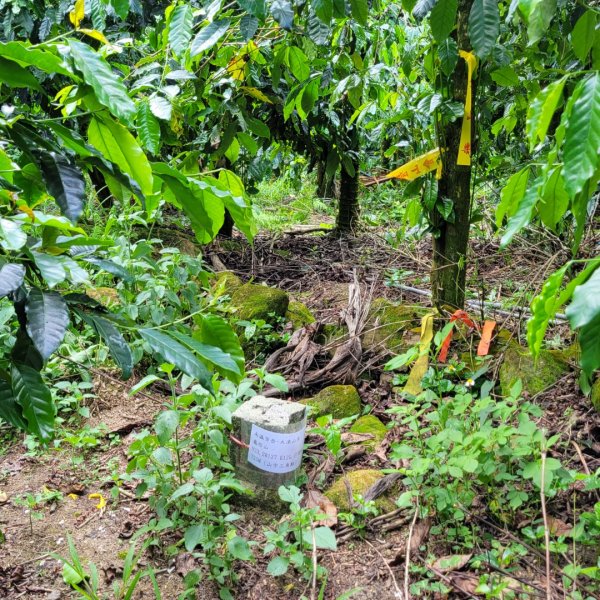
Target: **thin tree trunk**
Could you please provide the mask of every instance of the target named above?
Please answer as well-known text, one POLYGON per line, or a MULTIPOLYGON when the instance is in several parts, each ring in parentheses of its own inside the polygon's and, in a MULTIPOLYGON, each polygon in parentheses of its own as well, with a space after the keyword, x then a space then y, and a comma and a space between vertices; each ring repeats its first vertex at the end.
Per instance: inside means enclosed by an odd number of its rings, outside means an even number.
MULTIPOLYGON (((447 305, 457 308, 463 308, 465 299, 466 263, 470 225, 471 191, 471 166, 461 166, 457 164, 461 133, 462 119, 441 126, 439 143, 442 150, 443 171, 438 186, 437 204, 442 205, 445 198, 453 201, 454 222, 446 221, 436 208, 432 217, 434 228, 432 279, 432 296, 434 304, 439 307, 447 305)), ((470 48, 467 30, 468 17, 473 0, 459 0, 456 40, 460 50, 470 48)), ((467 80, 467 68, 464 60, 460 58, 450 82, 453 100, 464 104, 466 98, 467 80)), ((471 132, 475 129, 471 120, 471 132)))
POLYGON ((352 161, 354 169, 354 175, 349 174, 343 165, 341 171, 340 191, 337 221, 336 225, 337 231, 341 234, 346 234, 351 232, 354 228, 358 219, 359 212, 358 197, 359 175, 359 164, 357 160, 352 161))

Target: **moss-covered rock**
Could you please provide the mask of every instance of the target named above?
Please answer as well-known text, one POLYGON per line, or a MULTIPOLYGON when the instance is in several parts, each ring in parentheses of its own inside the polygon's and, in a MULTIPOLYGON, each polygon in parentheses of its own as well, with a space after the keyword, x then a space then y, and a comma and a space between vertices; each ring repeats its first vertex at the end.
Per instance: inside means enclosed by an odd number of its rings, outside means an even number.
POLYGON ((294 331, 315 322, 316 319, 312 313, 304 303, 296 301, 290 301, 288 307, 285 317, 289 321, 291 321, 294 331))
POLYGON ((361 400, 357 390, 353 385, 334 385, 323 389, 315 397, 300 401, 312 408, 310 415, 311 418, 317 418, 321 416, 330 414, 336 419, 346 418, 361 413, 361 400))
POLYGON ((600 415, 600 376, 592 386, 591 393, 591 397, 590 395, 592 405, 600 415))
POLYGON ((396 305, 383 298, 378 298, 372 301, 364 333, 362 337, 363 348, 374 351, 384 348, 395 353, 402 353, 419 341, 421 322, 422 317, 428 312, 425 308, 412 305, 396 305))
POLYGON ((104 306, 109 307, 114 306, 120 304, 120 300, 118 290, 114 288, 106 287, 100 287, 96 288, 90 288, 86 289, 86 294, 90 297, 98 302, 104 306))
POLYGON ((512 340, 507 346, 499 373, 502 395, 509 395, 511 388, 519 378, 523 384, 523 390, 532 395, 538 394, 552 385, 562 377, 569 369, 568 359, 563 351, 555 350, 541 350, 536 362, 528 350, 512 340))
POLYGON ((216 273, 211 288, 220 290, 224 293, 231 294, 236 289, 244 285, 241 279, 231 271, 221 271, 216 273))
POLYGON ((387 432, 387 428, 382 421, 373 415, 365 415, 367 416, 360 417, 353 425, 350 430, 351 433, 362 433, 371 434, 375 437, 362 443, 363 445, 369 449, 375 448, 384 438, 387 432))
MULTIPOLYGON (((353 494, 357 494, 364 495, 368 489, 385 475, 379 470, 367 469, 361 469, 349 472, 344 476, 337 479, 325 494, 336 506, 338 510, 347 512, 351 510, 347 489, 344 479, 347 479, 352 489, 353 494)), ((397 490, 392 489, 375 500, 375 504, 380 513, 387 513, 397 508, 394 502, 397 490)))
POLYGON ((289 302, 289 297, 287 293, 281 290, 265 286, 248 283, 240 286, 233 290, 231 297, 231 303, 235 310, 235 317, 241 320, 263 320, 273 324, 277 317, 284 317, 288 308, 289 302))

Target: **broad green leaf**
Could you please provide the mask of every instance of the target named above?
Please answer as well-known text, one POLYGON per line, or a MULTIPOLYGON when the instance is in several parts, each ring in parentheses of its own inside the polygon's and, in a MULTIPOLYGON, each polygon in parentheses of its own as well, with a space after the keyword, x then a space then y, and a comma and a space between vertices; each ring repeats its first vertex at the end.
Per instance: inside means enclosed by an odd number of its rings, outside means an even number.
POLYGON ((146 150, 152 154, 157 154, 159 149, 161 133, 159 123, 153 113, 147 100, 145 100, 139 103, 137 111, 137 129, 139 133, 141 141, 146 150))
POLYGON ((458 0, 438 0, 431 11, 430 18, 430 24, 432 33, 434 38, 439 44, 446 40, 454 28, 456 22, 456 18, 458 5, 458 0))
POLYGON ((0 81, 13 88, 29 88, 41 91, 42 89, 36 77, 29 71, 25 68, 10 60, 4 58, 0 56, 0 81))
POLYGON ((576 56, 582 63, 586 62, 589 53, 593 46, 595 41, 597 18, 596 13, 590 10, 586 10, 578 20, 571 33, 571 45, 576 56))
POLYGON ((27 243, 27 234, 23 231, 21 223, 8 219, 0 218, 0 246, 6 250, 12 251, 16 251, 22 248, 27 243))
POLYGON ((600 313, 600 269, 598 267, 586 282, 576 287, 573 293, 573 299, 566 310, 566 314, 573 329, 585 326, 594 320, 600 313))
POLYGON ((504 66, 491 72, 490 75, 493 80, 499 85, 506 87, 513 87, 519 85, 519 78, 516 72, 512 68, 508 66, 504 66))
POLYGON ((105 158, 114 163, 125 173, 131 176, 139 185, 143 194, 148 196, 153 190, 153 180, 152 169, 144 152, 136 140, 125 127, 109 118, 94 116, 90 121, 88 129, 88 138, 91 144, 101 152, 105 158))
POLYGON ((333 16, 333 0, 311 0, 311 5, 314 11, 314 12, 321 21, 326 24, 329 25, 333 16))
POLYGON ((198 329, 193 333, 193 337, 200 342, 209 346, 219 348, 222 352, 233 360, 237 368, 235 371, 230 365, 220 365, 207 357, 217 368, 228 369, 230 377, 236 378, 245 373, 245 357, 238 338, 227 321, 216 315, 203 315, 200 319, 198 329))
POLYGON ((162 120, 170 121, 172 114, 172 106, 171 102, 167 99, 163 97, 153 93, 149 100, 150 107, 153 115, 162 120))
POLYGON ((267 572, 272 576, 276 577, 284 575, 288 571, 289 563, 289 559, 283 556, 277 556, 270 560, 267 566, 267 572))
POLYGON ((27 317, 27 332, 44 361, 60 346, 69 323, 69 311, 66 303, 60 294, 53 292, 46 292, 33 287, 28 296, 25 309, 27 317))
POLYGON ((564 183, 562 175, 562 169, 557 166, 551 173, 543 187, 541 201, 538 205, 538 210, 541 219, 545 226, 550 229, 554 230, 565 214, 569 206, 569 197, 564 187, 564 183))
POLYGON ((439 45, 437 50, 442 72, 447 76, 449 76, 453 73, 458 61, 459 55, 457 44, 452 38, 448 38, 439 45))
POLYGON ((511 176, 502 190, 501 195, 501 200, 496 209, 496 224, 499 229, 501 227, 505 216, 510 217, 514 214, 526 191, 531 168, 527 166, 511 176))
POLYGON ((251 204, 247 197, 242 183, 239 177, 234 173, 228 170, 221 170, 218 179, 215 183, 215 187, 225 191, 225 194, 221 196, 222 201, 232 217, 237 228, 251 241, 257 232, 257 228, 251 204))
POLYGON ((64 257, 51 255, 49 254, 32 251, 31 254, 35 263, 48 287, 52 288, 65 280, 67 273, 64 264, 64 257))
POLYGON ((534 357, 538 356, 549 322, 560 308, 559 304, 559 293, 566 271, 570 267, 570 263, 568 263, 553 273, 545 282, 540 293, 533 300, 531 306, 532 316, 527 323, 527 338, 529 347, 534 357))
POLYGON ((202 29, 196 36, 191 44, 190 55, 192 58, 205 51, 211 49, 225 34, 230 26, 230 19, 222 19, 217 21, 214 21, 202 29))
POLYGON ((24 266, 20 264, 9 263, 7 264, 3 264, 0 268, 0 298, 4 297, 18 289, 23 283, 26 271, 24 266))
POLYGON ((113 8, 118 17, 122 20, 126 19, 130 10, 130 0, 110 0, 110 4, 113 8))
POLYGON ((556 11, 557 5, 557 0, 519 0, 519 7, 523 14, 528 25, 528 31, 529 45, 533 45, 543 37, 549 26, 556 11))
POLYGON ((22 413, 22 407, 18 404, 9 381, 5 380, 0 372, 0 419, 14 426, 23 430, 27 429, 26 421, 22 413))
POLYGON ((78 313, 82 318, 86 322, 93 328, 109 349, 110 354, 114 361, 121 370, 123 379, 128 379, 131 375, 133 367, 133 359, 129 345, 115 325, 106 318, 97 312, 86 312, 79 310, 78 313))
POLYGON ((236 0, 241 7, 241 8, 255 17, 260 21, 264 21, 267 15, 267 9, 265 0, 236 0))
POLYGON ((469 17, 469 36, 476 55, 481 59, 485 59, 495 44, 499 34, 499 9, 497 0, 474 0, 469 17))
POLYGON ((536 205, 540 197, 541 189, 542 179, 538 177, 532 184, 520 201, 514 215, 509 218, 505 232, 501 239, 501 247, 505 247, 519 231, 530 223, 533 216, 536 205))
POLYGON ((197 380, 204 388, 212 393, 213 390, 210 372, 206 368, 188 349, 168 334, 158 330, 143 328, 138 331, 143 339, 149 344, 153 351, 160 355, 164 359, 173 364, 184 373, 197 380))
POLYGON ((293 28, 294 18, 294 12, 289 0, 272 0, 270 4, 270 11, 274 19, 280 26, 282 28, 289 31, 293 28))
POLYGON ((292 46, 288 48, 287 47, 285 57, 286 63, 292 73, 297 80, 301 82, 305 81, 310 76, 310 71, 309 60, 303 51, 299 48, 295 46, 292 46))
POLYGON ((234 358, 219 347, 203 343, 194 338, 173 330, 169 334, 194 352, 218 371, 237 382, 241 379, 241 372, 234 358))
POLYGON ((591 379, 593 372, 600 367, 600 313, 598 313, 594 319, 582 327, 579 332, 579 341, 581 348, 581 365, 583 372, 587 375, 588 379, 591 379))
MULTIPOLYGON (((337 550, 337 541, 334 532, 328 527, 324 526, 314 527, 314 537, 317 548, 334 551, 337 550)), ((312 545, 312 541, 310 537, 307 537, 307 541, 312 545)), ((310 536, 309 532, 306 533, 310 536)))
POLYGON ((184 536, 184 546, 188 552, 192 552, 198 544, 202 544, 208 540, 208 529, 206 525, 192 525, 186 529, 184 536))
POLYGON ((235 536, 227 541, 227 547, 229 554, 236 559, 244 561, 248 561, 252 559, 253 555, 247 540, 240 536, 235 536))
POLYGON ((131 273, 122 266, 110 260, 92 257, 84 259, 89 263, 119 278, 131 283, 135 280, 131 273))
POLYGON ((177 6, 171 14, 169 23, 168 40, 170 46, 175 56, 179 57, 183 55, 187 49, 189 45, 192 33, 193 21, 193 14, 191 6, 186 3, 177 6))
POLYGON ((239 28, 242 39, 246 42, 253 38, 259 26, 259 22, 257 18, 251 15, 247 14, 240 19, 239 28))
POLYGON ((361 25, 366 26, 367 24, 369 11, 368 0, 350 0, 351 11, 354 19, 361 25))
POLYGON ((159 443, 162 445, 166 445, 177 429, 179 425, 179 412, 175 410, 165 410, 159 414, 154 424, 154 429, 157 435, 159 443))
POLYGON ((551 121, 561 99, 563 90, 567 77, 565 77, 553 82, 538 94, 530 105, 528 111, 526 124, 527 134, 530 141, 530 151, 531 153, 538 142, 544 141, 551 121))
POLYGON ((130 124, 136 116, 136 108, 134 103, 129 97, 122 81, 113 71, 108 63, 88 45, 74 40, 69 40, 69 45, 75 66, 81 72, 86 83, 91 86, 99 102, 105 106, 118 118, 130 124))
POLYGON ((63 59, 55 54, 53 48, 40 45, 30 46, 28 42, 15 41, 9 42, 0 42, 0 56, 13 61, 22 66, 32 66, 49 74, 60 74, 72 78, 74 77, 73 73, 66 68, 63 59))
POLYGON ((309 38, 316 44, 320 46, 327 45, 331 31, 331 27, 322 20, 312 11, 310 11, 308 18, 307 30, 309 38))
POLYGON ((424 18, 433 8, 438 0, 418 0, 412 12, 415 18, 420 19, 424 18))
POLYGON ((600 73, 596 72, 581 81, 573 93, 576 97, 566 128, 563 157, 564 166, 563 173, 566 189, 572 199, 583 189, 585 183, 593 176, 599 165, 600 139, 600 73))
POLYGON ((69 161, 66 156, 41 149, 38 149, 32 152, 36 159, 49 193, 54 197, 63 214, 73 222, 77 221, 83 209, 85 200, 85 181, 78 167, 69 161))
POLYGON ((28 366, 20 364, 13 364, 11 372, 13 396, 23 409, 23 413, 27 421, 27 430, 39 437, 42 441, 47 442, 52 438, 54 431, 54 419, 56 411, 51 392, 45 384, 39 372, 28 366))

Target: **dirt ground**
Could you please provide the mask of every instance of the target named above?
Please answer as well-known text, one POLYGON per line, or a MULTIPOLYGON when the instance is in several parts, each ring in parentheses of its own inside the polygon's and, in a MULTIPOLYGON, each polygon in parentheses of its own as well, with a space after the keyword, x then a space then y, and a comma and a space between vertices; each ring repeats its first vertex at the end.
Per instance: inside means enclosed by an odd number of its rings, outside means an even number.
MULTIPOLYGON (((135 500, 132 483, 124 482, 117 498, 110 497, 116 475, 125 471, 128 446, 136 432, 150 425, 163 400, 156 391, 151 398, 127 395, 131 383, 123 384, 104 371, 94 375, 96 397, 90 402, 90 426, 106 425, 106 443, 88 450, 57 449, 26 453, 20 440, 9 440, 6 430, 0 446, 0 528, 6 539, 0 546, 0 599, 56 600, 79 597, 62 582, 61 566, 55 555, 68 557, 67 536, 71 536, 84 564, 91 560, 96 564, 102 589, 107 590, 120 573, 133 533, 153 516, 145 500, 135 500), (59 491, 63 497, 36 510, 39 514, 31 522, 26 507, 15 505, 14 498, 44 490, 59 491), (89 494, 101 494, 108 504, 98 509, 99 498, 89 499, 89 494)), ((258 237, 253 248, 239 241, 216 244, 211 250, 225 265, 246 279, 253 278, 284 289, 301 298, 321 321, 336 322, 345 303, 354 264, 369 278, 377 277, 377 294, 398 301, 427 302, 427 298, 386 285, 384 274, 393 268, 412 272, 402 282, 426 290, 430 257, 427 244, 418 245, 417 250, 393 249, 376 236, 359 237, 352 244, 329 237, 283 235, 278 238, 258 237)), ((353 599, 378 600, 401 598, 404 581, 404 556, 410 524, 386 533, 372 531, 365 540, 355 539, 341 544, 337 552, 319 553, 319 559, 329 572, 324 598, 333 600, 354 589, 353 599)), ((472 266, 469 275, 470 289, 497 300, 512 295, 516 286, 533 291, 563 258, 561 248, 554 252, 545 245, 523 247, 521 253, 499 251, 496 246, 474 242, 472 266)), ((541 422, 551 433, 562 432, 570 442, 573 453, 560 459, 580 470, 583 462, 592 472, 600 466, 600 421, 580 392, 573 374, 533 400, 545 409, 541 422)), ((241 565, 236 599, 295 598, 310 594, 310 582, 288 576, 278 579, 266 575, 266 559, 258 556, 256 562, 241 565)), ((183 590, 182 576, 196 566, 193 556, 182 554, 174 561, 157 551, 145 553, 139 565, 153 565, 164 600, 175 600, 183 590)), ((385 408, 395 401, 388 381, 379 378, 361 382, 361 396, 383 417, 385 408)), ((272 524, 272 514, 252 509, 240 522, 241 533, 260 540, 262 526, 272 524)), ((559 498, 549 506, 550 512, 568 523, 572 513, 568 498, 559 498)), ((453 551, 441 538, 428 537, 427 531, 420 541, 439 556, 453 551)), ((522 578, 535 584, 542 578, 539 572, 543 562, 533 560, 523 566, 522 578)), ((217 600, 218 592, 209 581, 197 587, 197 599, 217 600)), ((465 573, 449 587, 473 591, 473 577, 465 573)), ((153 598, 149 583, 144 580, 134 598, 153 598)), ((502 321, 518 333, 523 321, 511 315, 502 321)), ((381 461, 367 454, 355 464, 381 466, 381 461)), ((414 565, 425 559, 417 544, 411 557, 414 565)), ((498 538, 510 539, 511 531, 489 529, 498 538)), ((467 597, 456 591, 451 597, 467 597)), ((565 327, 555 331, 566 336, 565 327)))

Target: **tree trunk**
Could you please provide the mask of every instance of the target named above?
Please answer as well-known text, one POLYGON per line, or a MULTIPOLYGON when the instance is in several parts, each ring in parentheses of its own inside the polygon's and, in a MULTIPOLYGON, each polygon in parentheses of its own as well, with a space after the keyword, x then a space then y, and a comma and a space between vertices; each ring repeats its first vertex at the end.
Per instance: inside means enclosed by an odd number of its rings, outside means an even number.
POLYGON ((354 175, 349 174, 342 164, 341 175, 340 190, 338 212, 336 227, 338 232, 343 235, 352 232, 358 219, 359 210, 358 199, 359 173, 359 164, 357 160, 352 161, 354 169, 354 175))
MULTIPOLYGON (((444 124, 440 127, 439 145, 442 150, 443 172, 438 184, 437 204, 441 206, 445 198, 453 201, 454 222, 446 221, 437 209, 434 209, 432 217, 434 228, 432 278, 432 296, 435 306, 440 307, 447 305, 456 308, 463 308, 465 299, 466 263, 470 225, 471 191, 471 166, 462 166, 457 164, 461 133, 462 119, 444 124)), ((473 0, 459 0, 456 40, 460 49, 470 49, 468 33, 468 18, 473 0)), ((461 57, 451 78, 450 85, 453 100, 465 104, 467 84, 467 68, 464 60, 461 57)), ((470 131, 474 131, 472 119, 470 131)))

